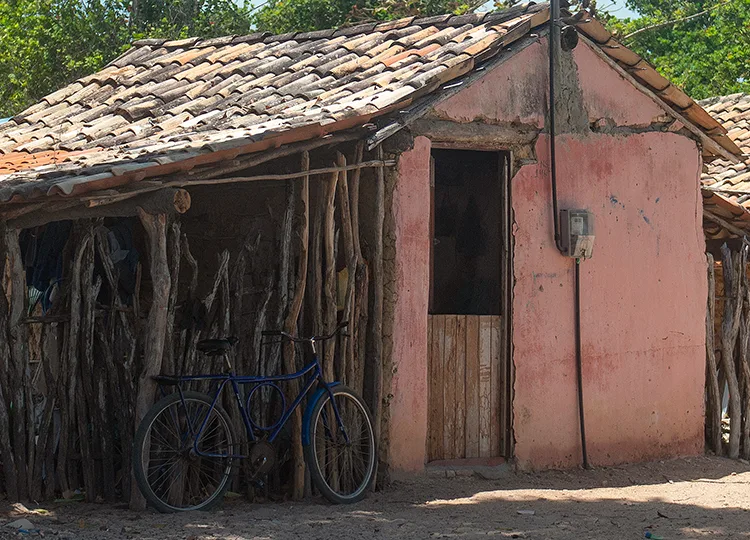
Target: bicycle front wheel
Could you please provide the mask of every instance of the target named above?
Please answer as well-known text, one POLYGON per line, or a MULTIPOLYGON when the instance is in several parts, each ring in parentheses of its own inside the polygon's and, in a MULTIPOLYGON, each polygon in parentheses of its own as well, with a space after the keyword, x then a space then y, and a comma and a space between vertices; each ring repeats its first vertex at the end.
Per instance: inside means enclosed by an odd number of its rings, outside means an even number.
POLYGON ((360 397, 347 387, 338 386, 332 389, 333 401, 327 392, 319 399, 312 411, 309 428, 310 442, 305 448, 306 460, 311 472, 311 480, 325 497, 330 501, 337 504, 353 503, 363 499, 375 476, 376 466, 376 446, 372 419, 367 407, 360 397))
POLYGON ((134 476, 140 490, 149 503, 160 512, 171 512, 209 509, 220 502, 228 488, 232 465, 231 455, 236 439, 227 413, 219 407, 211 408, 212 401, 209 396, 197 392, 183 391, 184 405, 178 393, 169 395, 156 403, 143 419, 136 434, 134 442, 133 461, 134 476), (203 426, 197 446, 194 439, 203 426))

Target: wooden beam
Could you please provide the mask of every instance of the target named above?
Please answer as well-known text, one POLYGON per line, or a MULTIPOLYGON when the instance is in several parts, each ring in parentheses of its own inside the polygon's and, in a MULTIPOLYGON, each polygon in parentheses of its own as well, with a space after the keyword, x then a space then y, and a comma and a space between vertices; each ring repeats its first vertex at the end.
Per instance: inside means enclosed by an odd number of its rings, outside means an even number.
POLYGON ((748 232, 741 229, 729 222, 705 209, 703 209, 703 217, 723 227, 730 232, 742 238, 748 235, 748 232))
POLYGON ((579 32, 580 39, 589 46, 590 49, 623 77, 651 99, 671 116, 680 122, 703 143, 704 146, 714 154, 729 160, 734 163, 739 163, 739 158, 724 148, 671 106, 659 97, 650 89, 638 81, 632 76, 621 66, 604 52, 588 38, 579 32))
POLYGON ((478 122, 464 123, 425 118, 414 121, 410 129, 414 135, 423 135, 429 138, 435 143, 447 143, 456 148, 456 146, 477 149, 499 150, 506 149, 510 146, 530 144, 537 138, 540 130, 533 126, 503 126, 478 122))
POLYGON ((251 168, 272 160, 330 145, 353 140, 362 137, 362 133, 358 132, 353 133, 330 135, 301 144, 283 146, 276 149, 264 152, 260 155, 253 154, 235 159, 220 167, 209 167, 191 170, 186 173, 188 177, 194 180, 205 180, 251 168))
POLYGON ((8 226, 19 229, 28 228, 56 221, 106 217, 130 217, 139 215, 139 209, 149 214, 183 214, 191 207, 191 198, 189 193, 183 189, 168 188, 119 200, 112 197, 98 201, 95 205, 90 207, 83 205, 71 207, 66 204, 47 206, 22 216, 8 221, 8 226))

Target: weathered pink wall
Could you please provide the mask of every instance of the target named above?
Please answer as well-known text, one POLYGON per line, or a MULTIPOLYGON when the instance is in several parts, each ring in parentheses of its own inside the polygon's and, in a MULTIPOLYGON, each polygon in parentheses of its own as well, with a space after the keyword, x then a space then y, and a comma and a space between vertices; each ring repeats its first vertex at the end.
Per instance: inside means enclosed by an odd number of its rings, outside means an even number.
MULTIPOLYGON (((567 136, 557 138, 560 208, 587 208, 596 214, 596 241, 593 259, 581 263, 581 286, 583 378, 589 456, 592 464, 601 465, 702 452, 703 442, 704 328, 706 284, 698 186, 700 163, 695 143, 675 134, 649 133, 620 137, 599 135, 582 138, 567 136)), ((514 423, 518 464, 527 468, 570 466, 580 463, 573 322, 574 262, 558 255, 552 237, 547 137, 537 141, 538 164, 522 168, 512 181, 515 227, 513 321, 515 380, 514 423)))
POLYGON ((396 254, 395 284, 396 298, 394 317, 392 398, 390 404, 390 465, 394 471, 411 472, 422 470, 425 462, 425 445, 427 433, 427 321, 429 289, 430 231, 430 141, 424 137, 416 137, 413 148, 399 156, 398 177, 393 196, 396 254))
MULTIPOLYGON (((703 437, 704 327, 706 284, 699 189, 700 159, 696 143, 681 135, 654 131, 653 122, 664 121, 663 111, 581 44, 574 52, 586 116, 591 123, 604 118, 608 133, 580 132, 557 137, 560 208, 587 208, 596 214, 595 257, 582 265, 583 373, 590 461, 597 465, 701 452, 703 437)), ((553 244, 547 137, 541 135, 536 145, 537 163, 523 166, 512 180, 514 223, 513 360, 515 368, 514 403, 515 454, 521 468, 538 468, 575 465, 581 461, 576 396, 573 317, 573 262, 559 255, 553 244)), ((391 438, 394 469, 416 470, 423 464, 426 427, 426 369, 425 330, 428 284, 428 141, 418 138, 414 149, 400 158, 401 177, 396 199, 400 291, 396 316, 396 359, 398 371, 394 377, 391 438)), ((543 127, 546 108, 546 44, 534 44, 465 90, 434 108, 436 116, 459 122, 514 123, 543 127)))

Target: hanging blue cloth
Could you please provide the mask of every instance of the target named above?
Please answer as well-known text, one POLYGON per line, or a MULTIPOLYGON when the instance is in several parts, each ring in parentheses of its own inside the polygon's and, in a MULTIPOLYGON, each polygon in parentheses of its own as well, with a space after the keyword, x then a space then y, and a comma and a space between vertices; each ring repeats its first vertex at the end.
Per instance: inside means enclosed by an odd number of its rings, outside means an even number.
POLYGON ((51 295, 55 284, 62 280, 63 262, 63 251, 67 242, 72 226, 72 221, 51 222, 44 226, 22 231, 19 241, 23 256, 26 270, 27 286, 31 286, 43 293, 41 300, 44 313, 51 307, 51 295))

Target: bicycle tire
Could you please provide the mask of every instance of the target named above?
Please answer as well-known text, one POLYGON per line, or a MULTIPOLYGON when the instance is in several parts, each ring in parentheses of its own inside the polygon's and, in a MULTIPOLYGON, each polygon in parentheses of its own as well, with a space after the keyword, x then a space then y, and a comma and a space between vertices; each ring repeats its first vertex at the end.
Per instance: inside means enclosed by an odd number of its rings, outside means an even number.
POLYGON ((353 391, 342 384, 331 389, 345 427, 350 438, 350 443, 338 442, 325 424, 336 425, 335 432, 338 436, 338 423, 334 417, 333 408, 329 406, 326 413, 324 408, 332 402, 328 392, 323 393, 314 406, 311 413, 308 427, 310 436, 309 443, 305 447, 305 458, 311 474, 311 480, 325 498, 335 504, 349 504, 357 502, 364 498, 375 477, 377 461, 377 445, 375 440, 372 417, 364 401, 353 391), (355 477, 353 467, 346 471, 347 457, 352 465, 356 453, 365 454, 366 462, 360 478, 355 477), (358 430, 353 420, 349 406, 361 417, 362 423, 358 430), (353 439, 356 432, 365 438, 358 443, 353 439), (344 488, 343 483, 349 485, 349 489, 344 488), (332 421, 327 421, 330 416, 332 421))
MULTIPOLYGON (((193 440, 186 428, 179 429, 191 415, 190 405, 200 406, 202 410, 209 411, 213 400, 205 394, 187 390, 183 394, 188 411, 183 408, 179 393, 170 394, 159 401, 151 408, 143 419, 135 435, 132 462, 135 480, 141 492, 152 507, 163 513, 198 510, 208 510, 219 504, 228 488, 233 465, 232 458, 211 458, 197 457, 191 451, 193 440), (208 475, 208 487, 212 491, 198 502, 192 503, 192 491, 188 493, 189 504, 182 506, 175 503, 173 499, 186 497, 185 483, 202 491, 204 478, 200 471, 191 475, 191 464, 210 459, 215 461, 214 475, 208 475), (144 453, 148 444, 149 466, 152 456, 171 452, 173 457, 156 459, 155 467, 160 476, 153 479, 154 473, 144 467, 144 453), (183 486, 164 485, 162 479, 166 474, 168 480, 174 473, 183 486), (155 445, 180 444, 180 449, 169 448, 158 450, 155 455, 151 443, 155 439, 155 445), (156 425, 158 420, 164 428, 172 429, 170 434, 158 433, 156 425), (171 421, 171 426, 164 422, 165 410, 168 414, 166 421, 171 421), (168 463, 173 459, 177 460, 166 469, 168 463), (171 472, 176 465, 178 473, 171 472), (217 485, 211 485, 216 479, 217 485), (165 495, 164 487, 168 488, 165 495)), ((217 405, 212 409, 201 439, 203 441, 209 439, 206 435, 214 437, 221 449, 231 454, 237 440, 227 413, 217 405), (222 440, 221 429, 225 434, 222 440)), ((199 417, 198 421, 190 419, 199 426, 204 417, 199 417)))

